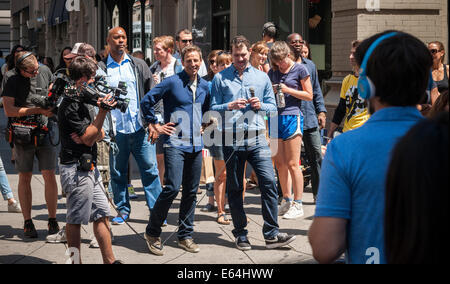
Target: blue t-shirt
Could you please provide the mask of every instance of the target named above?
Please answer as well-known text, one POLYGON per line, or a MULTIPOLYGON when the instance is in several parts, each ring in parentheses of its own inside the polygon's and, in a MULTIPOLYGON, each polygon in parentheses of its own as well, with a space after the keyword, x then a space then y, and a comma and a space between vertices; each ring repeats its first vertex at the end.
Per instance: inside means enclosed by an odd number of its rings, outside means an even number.
MULTIPOLYGON (((281 73, 280 71, 276 71, 270 70, 268 74, 273 84, 278 84, 282 83, 290 88, 302 91, 303 90, 302 86, 301 81, 302 80, 310 76, 310 75, 306 67, 299 63, 295 63, 291 70, 286 74, 281 73)), ((288 94, 284 94, 285 96, 286 107, 278 110, 278 115, 300 115, 301 113, 300 109, 302 100, 288 94)))
POLYGON ((347 231, 347 241, 346 262, 354 264, 364 264, 368 262, 385 263, 384 228, 385 193, 385 183, 388 166, 390 162, 392 150, 401 137, 423 118, 419 111, 414 107, 390 107, 378 111, 361 127, 339 136, 329 144, 326 155, 323 161, 315 217, 330 217, 348 220, 347 231))

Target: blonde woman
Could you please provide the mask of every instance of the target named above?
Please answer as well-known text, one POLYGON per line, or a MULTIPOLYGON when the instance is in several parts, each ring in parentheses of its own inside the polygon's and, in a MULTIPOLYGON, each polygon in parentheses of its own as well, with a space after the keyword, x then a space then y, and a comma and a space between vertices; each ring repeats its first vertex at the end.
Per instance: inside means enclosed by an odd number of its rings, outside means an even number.
POLYGON ((270 129, 271 145, 272 149, 276 149, 274 160, 278 170, 281 187, 284 199, 282 202, 279 213, 285 219, 295 219, 303 216, 302 199, 304 182, 303 181, 303 175, 299 165, 303 131, 303 116, 300 110, 302 100, 311 101, 313 98, 312 86, 309 73, 302 64, 295 63, 291 57, 291 50, 287 43, 283 42, 275 42, 269 53, 270 61, 276 66, 276 70, 270 70, 268 75, 275 86, 275 92, 279 91, 278 85, 285 97, 285 107, 278 107, 278 117, 271 119, 278 119, 278 129, 270 129), (292 198, 291 189, 289 185, 289 177, 291 177, 294 190, 294 199, 292 198))
MULTIPOLYGON (((449 89, 449 73, 450 75, 449 65, 444 64, 445 56, 445 49, 443 43, 435 41, 428 44, 428 48, 433 57, 433 61, 432 74, 433 80, 437 83, 439 93, 441 94, 449 89)), ((432 98, 433 105, 437 98, 432 98)))

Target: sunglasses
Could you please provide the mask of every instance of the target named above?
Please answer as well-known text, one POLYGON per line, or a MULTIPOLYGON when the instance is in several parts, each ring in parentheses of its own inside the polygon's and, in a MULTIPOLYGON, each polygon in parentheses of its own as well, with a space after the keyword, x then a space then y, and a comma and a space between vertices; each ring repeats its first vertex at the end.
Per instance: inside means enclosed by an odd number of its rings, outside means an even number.
POLYGON ((30 75, 34 75, 38 73, 39 68, 35 69, 31 71, 23 70, 22 71, 30 75))
POLYGON ((221 51, 216 55, 219 56, 220 56, 224 54, 226 55, 230 55, 230 52, 226 51, 221 51))
POLYGON ((191 40, 180 40, 184 43, 187 44, 188 43, 192 43, 193 42, 192 38, 191 40))
POLYGON ((432 55, 433 53, 433 55, 439 52, 439 50, 435 49, 431 49, 428 51, 430 51, 432 55))
POLYGON ((216 62, 216 60, 211 60, 209 61, 210 65, 214 65, 216 62))

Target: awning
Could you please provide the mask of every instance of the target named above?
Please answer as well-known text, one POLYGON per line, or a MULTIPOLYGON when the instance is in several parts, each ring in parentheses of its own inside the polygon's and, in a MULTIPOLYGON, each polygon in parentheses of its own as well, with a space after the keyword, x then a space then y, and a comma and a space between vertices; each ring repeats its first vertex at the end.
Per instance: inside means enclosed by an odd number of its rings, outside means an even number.
POLYGON ((66 0, 52 0, 50 7, 48 18, 48 25, 53 26, 60 24, 69 20, 69 14, 66 8, 66 0))

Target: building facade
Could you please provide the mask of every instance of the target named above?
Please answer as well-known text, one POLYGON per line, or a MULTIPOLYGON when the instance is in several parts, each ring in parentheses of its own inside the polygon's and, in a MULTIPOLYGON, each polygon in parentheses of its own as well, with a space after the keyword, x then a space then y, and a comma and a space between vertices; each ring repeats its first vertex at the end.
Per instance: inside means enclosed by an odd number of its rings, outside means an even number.
POLYGON ((442 0, 257 0, 122 0, 15 0, 10 2, 11 8, 11 46, 19 43, 31 47, 38 55, 49 56, 58 61, 60 51, 66 46, 71 46, 76 42, 89 42, 100 51, 105 45, 109 28, 119 25, 127 31, 130 51, 143 50, 151 59, 151 41, 154 37, 167 34, 174 35, 180 29, 187 28, 193 31, 197 43, 206 54, 213 49, 229 49, 230 39, 239 34, 247 36, 253 43, 262 39, 262 27, 265 22, 272 21, 280 28, 279 40, 284 40, 289 33, 298 32, 310 42, 313 59, 317 64, 325 92, 327 104, 331 106, 338 102, 340 84, 344 76, 351 71, 348 59, 351 41, 364 38, 387 29, 396 29, 411 33, 426 42, 437 40, 442 41, 448 51, 448 0, 442 0), (73 8, 67 10, 67 4, 73 8))
POLYGON ((8 53, 9 55, 10 45, 10 23, 11 19, 10 12, 10 0, 0 0, 0 49, 5 57, 8 53))

